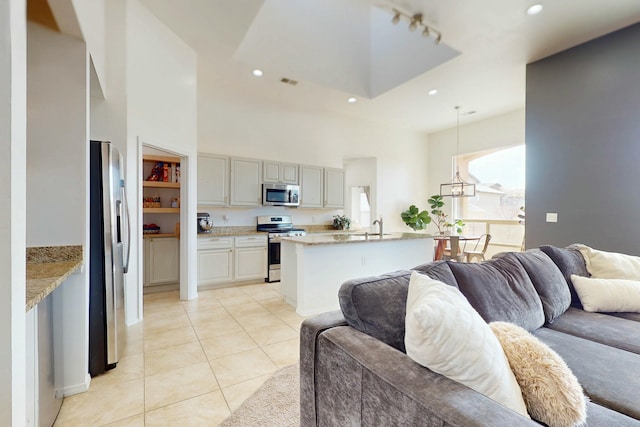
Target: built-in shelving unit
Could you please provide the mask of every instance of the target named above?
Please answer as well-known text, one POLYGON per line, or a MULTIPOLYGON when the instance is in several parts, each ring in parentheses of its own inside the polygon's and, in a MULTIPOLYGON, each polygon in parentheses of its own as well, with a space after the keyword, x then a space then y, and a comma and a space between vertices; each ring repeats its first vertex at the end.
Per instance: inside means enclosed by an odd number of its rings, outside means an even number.
POLYGON ((143 234, 143 238, 178 237, 174 224, 178 223, 180 210, 179 204, 180 192, 180 158, 170 156, 143 154, 143 205, 144 223, 152 223, 160 225, 160 232, 155 234, 143 234), (158 200, 151 206, 149 200, 154 198, 158 200), (167 217, 163 215, 173 215, 176 217, 167 217), (153 214, 163 214, 159 217, 153 214))

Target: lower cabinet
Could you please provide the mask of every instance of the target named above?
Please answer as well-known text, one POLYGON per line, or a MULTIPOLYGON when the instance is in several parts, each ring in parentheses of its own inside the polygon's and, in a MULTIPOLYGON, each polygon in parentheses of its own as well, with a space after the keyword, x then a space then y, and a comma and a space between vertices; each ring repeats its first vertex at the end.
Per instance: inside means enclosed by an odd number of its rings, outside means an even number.
POLYGON ((198 251, 198 284, 209 284, 232 281, 233 249, 205 249, 198 251))
POLYGON ((149 238, 145 239, 145 281, 144 286, 164 285, 175 283, 179 283, 179 240, 174 237, 160 237, 156 238, 149 238))
POLYGON ((235 274, 234 279, 237 280, 264 279, 267 274, 267 247, 256 247, 252 248, 235 248, 235 274))
POLYGON ((258 235, 257 236, 217 237, 201 236, 198 240, 198 286, 228 283, 267 278, 267 235, 258 235))

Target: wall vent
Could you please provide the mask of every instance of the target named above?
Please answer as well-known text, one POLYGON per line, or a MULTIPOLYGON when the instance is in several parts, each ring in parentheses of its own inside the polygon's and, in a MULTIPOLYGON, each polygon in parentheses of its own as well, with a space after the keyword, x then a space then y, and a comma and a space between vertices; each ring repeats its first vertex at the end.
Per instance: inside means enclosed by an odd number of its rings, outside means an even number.
POLYGON ((279 80, 283 83, 288 84, 294 86, 298 84, 298 81, 284 77, 279 80))

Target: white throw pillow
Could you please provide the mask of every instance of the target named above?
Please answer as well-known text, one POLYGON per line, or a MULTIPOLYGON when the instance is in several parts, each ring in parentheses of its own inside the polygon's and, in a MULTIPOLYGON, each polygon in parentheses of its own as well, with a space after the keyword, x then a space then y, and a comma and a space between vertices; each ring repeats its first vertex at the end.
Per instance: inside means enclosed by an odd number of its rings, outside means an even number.
POLYGON ((571 274, 571 280, 585 311, 592 312, 640 312, 640 281, 620 279, 610 279, 588 278, 571 274))
POLYGON ((587 270, 594 278, 640 280, 640 257, 619 253, 602 251, 591 248, 585 245, 580 244, 576 246, 584 257, 587 270))
POLYGON ((487 396, 524 416, 528 416, 520 388, 498 340, 488 325, 473 308, 457 288, 412 271, 407 299, 405 343, 407 355, 413 360, 431 370, 463 384, 487 396))

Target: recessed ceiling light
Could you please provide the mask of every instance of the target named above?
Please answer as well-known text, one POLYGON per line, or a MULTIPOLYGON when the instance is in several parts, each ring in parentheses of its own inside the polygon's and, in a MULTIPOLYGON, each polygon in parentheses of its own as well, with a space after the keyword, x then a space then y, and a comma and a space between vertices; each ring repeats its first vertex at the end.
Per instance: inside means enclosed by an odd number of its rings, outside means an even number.
POLYGON ((534 4, 527 9, 526 13, 529 15, 535 15, 539 13, 543 10, 543 8, 542 4, 534 4))
POLYGON ((429 91, 428 94, 431 95, 435 95, 439 92, 438 91, 437 89, 433 89, 429 91))
POLYGON ((347 102, 350 103, 354 103, 358 100, 354 97, 349 97, 351 98, 348 98, 347 102))
POLYGON ((254 69, 252 72, 253 75, 257 77, 259 77, 263 76, 263 71, 258 69, 254 69))

